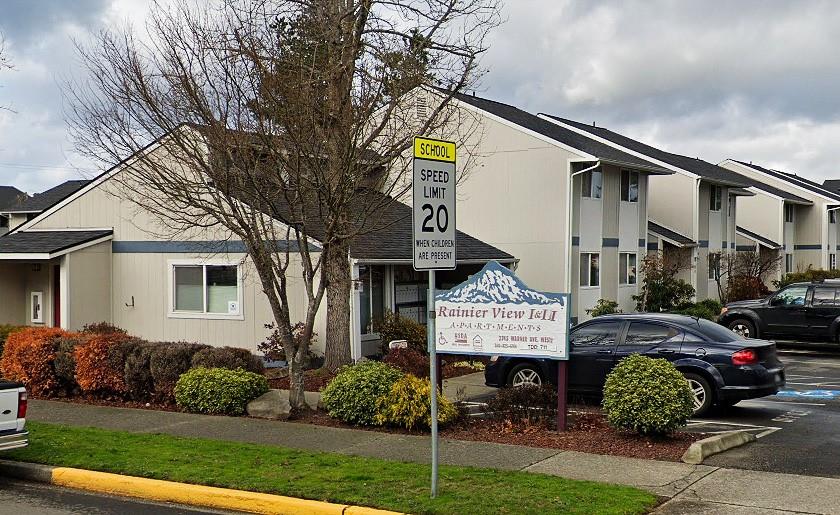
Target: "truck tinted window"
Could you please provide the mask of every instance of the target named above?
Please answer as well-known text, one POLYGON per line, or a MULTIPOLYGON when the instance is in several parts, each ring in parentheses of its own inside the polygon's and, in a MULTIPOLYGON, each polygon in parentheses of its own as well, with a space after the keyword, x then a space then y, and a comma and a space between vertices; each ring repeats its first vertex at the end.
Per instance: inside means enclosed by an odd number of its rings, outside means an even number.
POLYGON ((837 305, 836 296, 837 290, 834 288, 819 287, 814 289, 812 304, 814 306, 832 306, 837 305))

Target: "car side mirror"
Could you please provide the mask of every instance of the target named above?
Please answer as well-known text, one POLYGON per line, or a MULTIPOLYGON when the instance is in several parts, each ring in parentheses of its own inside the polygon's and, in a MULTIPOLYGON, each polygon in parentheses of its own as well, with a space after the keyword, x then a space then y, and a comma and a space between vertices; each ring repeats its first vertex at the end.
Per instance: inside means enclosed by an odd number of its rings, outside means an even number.
POLYGON ((775 298, 771 298, 769 304, 772 306, 777 306, 782 304, 782 299, 778 297, 773 297, 775 298))

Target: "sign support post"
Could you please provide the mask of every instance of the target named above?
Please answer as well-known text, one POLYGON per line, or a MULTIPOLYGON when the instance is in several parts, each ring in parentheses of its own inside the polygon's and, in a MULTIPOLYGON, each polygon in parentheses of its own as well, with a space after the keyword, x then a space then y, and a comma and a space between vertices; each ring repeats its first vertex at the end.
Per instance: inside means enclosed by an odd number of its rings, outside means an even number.
POLYGON ((413 177, 412 192, 413 196, 412 223, 413 266, 416 271, 428 271, 427 314, 427 339, 430 363, 431 443, 432 450, 431 497, 436 498, 438 487, 438 374, 436 344, 436 312, 435 305, 436 285, 435 270, 451 270, 456 268, 456 225, 455 221, 456 153, 456 143, 415 136, 413 148, 413 177))
POLYGON ((431 497, 435 498, 437 494, 438 472, 438 458, 439 454, 438 449, 438 416, 437 387, 438 383, 437 372, 437 357, 435 341, 435 310, 434 306, 435 288, 435 269, 428 270, 428 305, 429 307, 427 317, 427 339, 429 344, 430 366, 431 408, 431 434, 432 452, 431 463, 432 467, 431 480, 431 497))
POLYGON ((558 371, 557 392, 558 396, 557 413, 557 418, 556 423, 558 432, 564 432, 567 428, 567 415, 568 371, 568 361, 564 360, 560 360, 558 363, 558 371))

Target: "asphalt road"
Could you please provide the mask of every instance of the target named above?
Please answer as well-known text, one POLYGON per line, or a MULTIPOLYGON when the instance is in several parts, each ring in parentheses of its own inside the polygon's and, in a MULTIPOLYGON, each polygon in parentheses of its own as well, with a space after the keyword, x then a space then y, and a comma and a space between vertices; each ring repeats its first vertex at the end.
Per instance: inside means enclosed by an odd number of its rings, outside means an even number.
POLYGON ((67 515, 71 514, 120 515, 143 515, 150 514, 163 515, 214 514, 230 512, 210 511, 168 504, 152 503, 112 496, 100 495, 47 485, 0 478, 0 515, 67 515))
POLYGON ((703 464, 736 468, 840 478, 840 351, 833 350, 800 348, 780 351, 780 357, 786 366, 787 387, 778 395, 755 400, 743 401, 734 407, 706 418, 694 420, 690 423, 690 429, 707 432, 744 429, 756 433, 758 441, 710 458, 703 464))

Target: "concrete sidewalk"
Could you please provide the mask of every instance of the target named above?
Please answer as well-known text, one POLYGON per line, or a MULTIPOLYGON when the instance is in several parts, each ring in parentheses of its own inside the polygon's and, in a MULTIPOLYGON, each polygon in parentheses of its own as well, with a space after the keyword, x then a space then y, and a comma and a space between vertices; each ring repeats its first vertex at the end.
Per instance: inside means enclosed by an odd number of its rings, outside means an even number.
MULTIPOLYGON (((840 513, 840 479, 798 476, 589 454, 576 452, 479 442, 471 442, 443 439, 440 446, 441 463, 511 470, 522 470, 571 478, 628 485, 642 488, 669 499, 657 512, 666 514, 687 513, 817 513, 821 514, 840 513)), ((30 400, 28 419, 34 421, 150 433, 156 433, 283 446, 300 449, 325 451, 395 460, 427 463, 430 458, 429 436, 412 436, 370 431, 334 428, 289 422, 95 406, 53 401, 30 400)))

